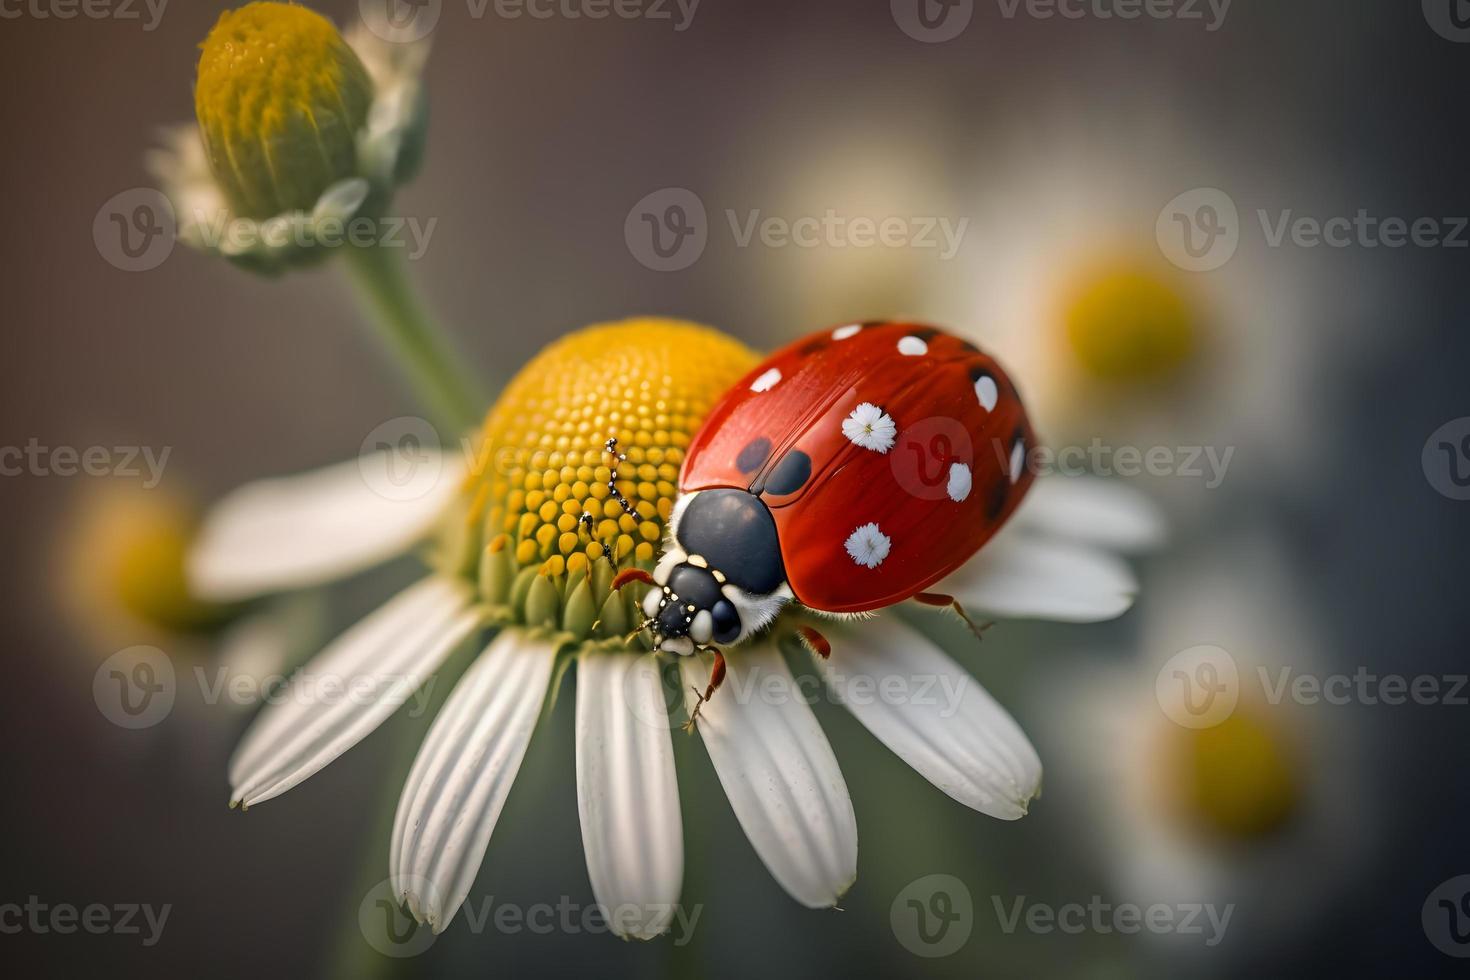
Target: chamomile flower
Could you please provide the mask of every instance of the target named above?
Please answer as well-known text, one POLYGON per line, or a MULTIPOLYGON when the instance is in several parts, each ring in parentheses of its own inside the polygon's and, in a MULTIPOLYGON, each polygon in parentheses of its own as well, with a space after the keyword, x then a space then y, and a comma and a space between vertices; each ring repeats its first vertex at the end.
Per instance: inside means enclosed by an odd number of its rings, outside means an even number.
MULTIPOLYGON (((655 568, 677 493, 679 469, 692 437, 718 398, 758 362, 749 348, 712 330, 679 321, 640 319, 585 328, 552 344, 516 375, 484 420, 473 463, 435 459, 453 479, 420 498, 387 500, 377 496, 352 464, 235 491, 211 515, 191 559, 196 588, 229 597, 325 582, 427 541, 431 572, 332 642, 302 673, 335 677, 360 696, 323 705, 308 697, 284 697, 258 717, 230 763, 231 802, 246 808, 274 799, 324 767, 375 729, 463 643, 482 650, 434 720, 402 791, 388 855, 393 885, 412 915, 438 932, 449 925, 471 888, 544 707, 575 664, 577 784, 584 850, 593 891, 603 907, 639 913, 613 917, 615 932, 648 939, 667 931, 682 887, 684 851, 672 738, 680 712, 668 704, 658 656, 639 632, 642 585, 611 588, 620 572, 655 568)), ((700 712, 696 726, 737 818, 763 865, 794 899, 809 907, 832 907, 856 877, 857 820, 839 764, 786 658, 804 656, 787 619, 728 653, 725 686, 700 712)), ((876 737, 944 792, 969 807, 1004 820, 1020 818, 1040 789, 1041 763, 1018 725, 953 659, 895 614, 862 624, 823 623, 832 658, 813 660, 831 691, 876 737), (890 690, 889 679, 942 678, 964 695, 942 711, 928 699, 846 697, 849 687, 890 690)), ((1083 516, 1072 513, 1080 483, 1070 498, 1041 493, 972 561, 943 584, 975 609, 1002 615, 1086 621, 1116 617, 1130 606, 1137 582, 1110 546, 1137 544, 1138 513, 1105 497, 1083 516)), ((704 687, 713 667, 709 654, 679 658, 685 687, 704 687)), ((872 526, 855 544, 869 560, 881 561, 887 540, 872 526)))
MULTIPOLYGON (((68 625, 91 658, 101 659, 123 649, 139 646, 156 647, 173 659, 208 663, 232 678, 248 677, 259 691, 265 680, 283 672, 317 633, 318 611, 313 597, 304 594, 256 604, 204 599, 189 586, 185 564, 198 532, 199 514, 195 501, 186 491, 117 477, 83 486, 69 501, 64 533, 55 552, 59 560, 51 576, 52 592, 68 625)), ((230 706, 244 706, 244 702, 223 699, 230 706)))
POLYGON ((896 442, 897 426, 892 418, 876 405, 864 402, 858 405, 842 424, 842 430, 845 436, 856 445, 881 453, 886 453, 896 442))
POLYGON ((294 3, 254 2, 223 14, 201 46, 195 90, 196 123, 174 127, 165 133, 165 144, 148 162, 174 207, 180 239, 191 246, 267 273, 319 259, 348 240, 347 223, 382 212, 396 187, 413 176, 422 157, 427 107, 419 78, 428 52, 424 41, 393 41, 393 29, 378 5, 368 15, 383 22, 358 25, 345 39, 327 18, 294 3))
POLYGON ((1254 536, 1209 548, 1209 564, 1193 559, 1169 575, 1142 620, 1144 656, 1133 662, 1066 668, 1048 697, 1062 696, 1065 707, 1054 715, 1055 740, 1076 749, 1061 767, 1072 813, 1084 814, 1078 833, 1096 845, 1119 895, 1141 904, 1232 903, 1241 929, 1301 929, 1366 863, 1374 813, 1352 774, 1360 734, 1351 722, 1352 708, 1296 703, 1282 678, 1323 673, 1316 629, 1281 597, 1291 594, 1274 546, 1254 536))

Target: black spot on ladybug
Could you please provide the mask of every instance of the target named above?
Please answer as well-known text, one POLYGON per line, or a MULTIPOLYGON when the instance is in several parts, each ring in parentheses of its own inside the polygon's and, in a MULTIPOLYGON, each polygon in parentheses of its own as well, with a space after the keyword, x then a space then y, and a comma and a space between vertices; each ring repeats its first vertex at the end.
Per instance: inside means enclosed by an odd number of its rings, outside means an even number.
POLYGON ((824 335, 813 338, 798 348, 798 353, 803 356, 808 357, 822 350, 828 346, 827 336, 824 335))
POLYGON ((908 336, 913 336, 927 343, 935 337, 939 335, 940 331, 934 328, 918 328, 908 332, 908 336))
POLYGON ((986 508, 987 519, 992 522, 998 521, 1006 506, 1009 496, 1010 483, 1007 477, 1003 476, 993 482, 987 497, 986 508))
POLYGON ((981 352, 979 347, 972 342, 967 340, 959 340, 961 347, 965 352, 972 354, 980 354, 981 352))
POLYGON ((884 326, 888 324, 888 321, 875 320, 873 321, 865 321, 860 323, 859 327, 865 330, 884 326))
POLYGON ((811 474, 812 462, 808 454, 799 450, 791 450, 785 454, 765 482, 764 492, 779 496, 787 495, 795 492, 805 485, 811 474))
POLYGON ((742 473, 750 473, 756 471, 767 459, 771 450, 771 441, 765 437, 759 437, 748 444, 741 450, 736 459, 736 466, 742 473))
POLYGON ((977 364, 971 366, 969 370, 969 377, 972 383, 977 381, 982 377, 990 376, 994 381, 994 376, 983 366, 977 364))

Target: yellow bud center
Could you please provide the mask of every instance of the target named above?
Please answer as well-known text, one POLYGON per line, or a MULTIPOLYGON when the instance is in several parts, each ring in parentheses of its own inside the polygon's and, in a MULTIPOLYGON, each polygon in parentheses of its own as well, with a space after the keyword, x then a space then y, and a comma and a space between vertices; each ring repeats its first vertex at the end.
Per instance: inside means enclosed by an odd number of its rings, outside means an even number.
POLYGON ((329 20, 305 7, 285 3, 256 2, 223 14, 202 45, 195 91, 196 113, 210 165, 234 212, 258 220, 291 210, 309 210, 328 187, 356 172, 356 135, 365 123, 373 95, 372 83, 362 63, 329 20))
POLYGON ((1263 836, 1281 827, 1295 811, 1299 795, 1295 774, 1297 762, 1278 727, 1249 708, 1242 707, 1220 724, 1199 730, 1173 728, 1161 771, 1166 797, 1186 824, 1212 835, 1241 840, 1263 836))
POLYGON ((613 571, 634 565, 652 567, 676 496, 680 466, 692 437, 718 398, 759 360, 746 346, 712 329, 681 321, 645 318, 587 327, 552 344, 521 369, 486 418, 477 465, 465 495, 466 536, 481 552, 477 568, 464 549, 454 549, 471 564, 487 603, 505 608, 510 619, 582 632, 593 622, 633 615, 631 601, 618 615, 600 615, 613 571), (574 604, 573 593, 585 582, 593 595, 574 604), (613 438, 621 460, 605 449, 613 438))
POLYGON ((1181 291, 1163 275, 1141 265, 1113 268, 1094 273, 1081 282, 1064 306, 1063 319, 1066 343, 1078 363, 1089 374, 1101 380, 1120 383, 1157 381, 1170 377, 1193 356, 1196 348, 1196 325, 1194 313, 1181 291))

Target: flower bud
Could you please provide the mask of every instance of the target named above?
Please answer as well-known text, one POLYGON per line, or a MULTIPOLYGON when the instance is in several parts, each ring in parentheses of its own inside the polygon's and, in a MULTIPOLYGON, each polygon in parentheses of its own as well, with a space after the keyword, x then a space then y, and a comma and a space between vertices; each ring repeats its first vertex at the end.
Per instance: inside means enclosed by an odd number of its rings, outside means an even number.
POLYGON ((293 210, 310 211, 329 186, 357 174, 357 133, 366 122, 373 97, 373 83, 359 58, 328 19, 306 8, 288 3, 254 2, 236 10, 225 12, 202 44, 195 91, 196 114, 210 167, 232 210, 239 217, 262 219, 293 210))

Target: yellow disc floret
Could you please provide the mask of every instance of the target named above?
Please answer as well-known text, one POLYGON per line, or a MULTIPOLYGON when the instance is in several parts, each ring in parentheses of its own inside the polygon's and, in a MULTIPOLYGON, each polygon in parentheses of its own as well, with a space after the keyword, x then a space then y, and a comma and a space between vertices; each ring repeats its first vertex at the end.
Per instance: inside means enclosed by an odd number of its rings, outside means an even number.
POLYGON ((240 216, 261 219, 292 210, 310 210, 322 193, 335 182, 355 175, 357 134, 366 120, 373 96, 373 85, 363 64, 328 19, 304 7, 286 3, 256 2, 223 14, 201 46, 195 94, 197 120, 211 168, 232 209, 240 216))
POLYGON ((587 327, 548 346, 513 379, 486 419, 474 474, 466 485, 464 536, 473 547, 452 549, 479 583, 483 598, 513 621, 556 626, 584 635, 594 621, 602 622, 608 635, 625 626, 632 600, 619 610, 605 609, 607 585, 617 570, 635 565, 652 567, 677 493, 679 469, 692 437, 717 399, 758 361, 756 355, 742 344, 711 329, 682 321, 646 318, 587 327))
POLYGON ((1065 306, 1063 320, 1067 345, 1078 363, 1090 375, 1108 382, 1146 382, 1168 378, 1190 358, 1196 349, 1196 325, 1194 313, 1181 290, 1168 280, 1167 274, 1141 263, 1120 265, 1094 272, 1082 281, 1065 306))
POLYGON ((1244 707, 1216 726, 1195 730, 1173 729, 1161 773, 1167 773, 1165 791, 1177 814, 1189 826, 1214 836, 1236 839, 1257 837, 1274 831, 1288 820, 1298 804, 1297 760, 1273 720, 1244 707))

